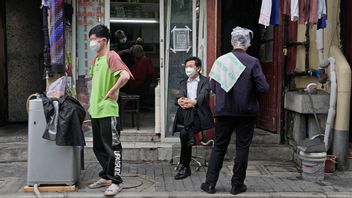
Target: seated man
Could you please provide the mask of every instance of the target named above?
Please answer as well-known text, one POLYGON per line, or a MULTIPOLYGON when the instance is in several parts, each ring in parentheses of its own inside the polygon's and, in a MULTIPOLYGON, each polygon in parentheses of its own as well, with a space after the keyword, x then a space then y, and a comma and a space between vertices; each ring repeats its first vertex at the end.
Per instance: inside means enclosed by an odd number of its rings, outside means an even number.
POLYGON ((175 176, 175 180, 187 178, 191 173, 190 167, 189 167, 192 155, 192 147, 195 143, 194 134, 207 129, 214 128, 214 123, 212 113, 209 104, 209 96, 210 86, 207 78, 200 74, 201 66, 201 60, 196 57, 190 57, 185 62, 185 72, 188 77, 180 82, 180 95, 176 98, 177 102, 176 102, 179 107, 176 113, 174 124, 174 132, 179 131, 180 133, 181 148, 180 161, 180 167, 178 172, 175 176), (180 125, 182 129, 178 129, 180 125))

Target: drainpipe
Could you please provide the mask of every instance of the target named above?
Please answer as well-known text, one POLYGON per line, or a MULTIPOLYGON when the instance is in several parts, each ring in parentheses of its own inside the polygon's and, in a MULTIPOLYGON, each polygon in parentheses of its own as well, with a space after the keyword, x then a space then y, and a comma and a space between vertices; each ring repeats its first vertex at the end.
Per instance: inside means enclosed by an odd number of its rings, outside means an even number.
POLYGON ((316 30, 316 46, 318 51, 319 63, 319 67, 321 68, 325 68, 330 65, 330 97, 328 114, 326 122, 325 132, 324 135, 324 141, 327 152, 328 151, 330 147, 331 143, 331 132, 333 124, 335 119, 336 111, 336 78, 335 63, 335 59, 331 57, 327 60, 324 60, 324 40, 323 29, 318 29, 320 30, 316 30))
POLYGON ((324 139, 325 146, 327 151, 329 150, 331 143, 331 137, 332 127, 335 119, 336 111, 336 78, 335 63, 335 59, 331 57, 328 59, 330 63, 330 98, 328 114, 326 122, 325 132, 324 139))
POLYGON ((333 149, 333 153, 337 158, 337 166, 339 170, 344 170, 346 156, 349 142, 349 128, 350 108, 351 86, 351 70, 349 65, 341 50, 335 45, 330 48, 330 56, 334 57, 336 61, 336 68, 337 90, 337 96, 336 117, 334 129, 333 149))

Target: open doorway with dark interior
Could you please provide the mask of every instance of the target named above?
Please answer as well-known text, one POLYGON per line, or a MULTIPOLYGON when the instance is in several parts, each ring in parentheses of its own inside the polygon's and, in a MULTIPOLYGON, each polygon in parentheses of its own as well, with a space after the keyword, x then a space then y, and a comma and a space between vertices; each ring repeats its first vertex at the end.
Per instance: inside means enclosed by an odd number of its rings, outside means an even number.
MULTIPOLYGON (((350 66, 352 67, 352 39, 350 35, 351 35, 352 29, 352 11, 351 13, 352 5, 352 1, 348 0, 342 0, 340 4, 341 9, 341 13, 340 17, 341 21, 341 32, 342 44, 343 52, 350 66)), ((352 116, 350 116, 350 132, 349 137, 351 150, 352 148, 352 116)), ((352 113, 352 105, 350 109, 352 113)), ((352 103, 352 98, 351 101, 352 103)))
POLYGON ((139 119, 140 130, 154 130, 155 122, 154 118, 155 116, 155 88, 158 82, 160 75, 160 70, 159 63, 160 59, 159 28, 159 0, 138 0, 134 1, 118 0, 111 0, 110 7, 110 26, 111 34, 110 49, 115 51, 119 54, 121 58, 130 69, 135 79, 130 81, 121 89, 119 101, 123 130, 134 130, 136 129, 131 122, 138 122, 137 119, 139 119), (139 111, 139 118, 136 115, 133 120, 129 112, 132 109, 139 111), (128 102, 129 98, 133 100, 132 98, 139 101, 139 108, 132 102, 128 102))
POLYGON ((248 1, 234 0, 230 1, 222 0, 221 13, 221 54, 229 53, 232 49, 231 42, 231 35, 232 29, 238 26, 250 29, 254 34, 253 40, 251 41, 251 45, 247 53, 255 57, 259 57, 259 52, 260 26, 258 23, 259 16, 261 5, 261 0, 246 0, 248 1))
POLYGON ((220 49, 222 54, 228 53, 232 50, 231 41, 231 30, 237 26, 247 28, 253 31, 254 35, 247 53, 259 59, 264 73, 269 84, 270 88, 268 93, 260 96, 259 100, 261 112, 258 118, 257 127, 269 131, 277 133, 280 131, 280 123, 281 101, 280 97, 281 89, 281 73, 280 66, 281 56, 279 48, 281 47, 280 42, 280 32, 278 26, 271 25, 267 27, 258 24, 262 0, 246 0, 248 1, 234 0, 230 1, 222 0, 221 3, 221 45, 220 49))

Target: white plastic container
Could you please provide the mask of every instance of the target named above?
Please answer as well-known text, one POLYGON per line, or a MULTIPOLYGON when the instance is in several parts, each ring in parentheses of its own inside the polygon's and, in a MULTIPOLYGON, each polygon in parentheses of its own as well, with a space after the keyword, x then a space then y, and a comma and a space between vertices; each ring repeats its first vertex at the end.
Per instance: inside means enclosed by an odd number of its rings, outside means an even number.
POLYGON ((28 124, 28 156, 27 179, 27 183, 29 186, 46 184, 65 185, 72 185, 79 182, 80 174, 80 165, 81 160, 80 151, 80 147, 66 146, 57 146, 55 141, 52 141, 42 138, 43 133, 46 126, 46 120, 44 114, 43 104, 41 99, 33 99, 29 101, 28 124))
POLYGON ((302 178, 309 181, 320 181, 324 180, 325 172, 325 168, 326 152, 314 153, 306 153, 302 151, 299 152, 299 157, 302 161, 302 178))

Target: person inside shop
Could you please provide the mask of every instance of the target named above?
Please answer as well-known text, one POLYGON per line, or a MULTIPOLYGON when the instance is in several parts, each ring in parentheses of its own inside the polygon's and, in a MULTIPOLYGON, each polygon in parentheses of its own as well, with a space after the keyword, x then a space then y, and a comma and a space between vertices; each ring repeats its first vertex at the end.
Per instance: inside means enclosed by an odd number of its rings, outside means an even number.
POLYGON ((90 115, 93 134, 93 150, 96 157, 100 164, 102 169, 99 174, 100 179, 93 183, 88 185, 88 187, 93 189, 103 187, 107 187, 104 194, 107 196, 111 196, 116 194, 122 190, 121 168, 122 164, 122 148, 120 138, 120 133, 116 118, 119 116, 118 111, 118 105, 117 101, 119 89, 125 85, 129 79, 133 78, 133 76, 126 65, 121 60, 118 54, 114 51, 108 51, 108 45, 110 34, 109 29, 103 25, 97 25, 89 31, 90 49, 96 53, 92 61, 92 66, 90 70, 90 74, 92 77, 92 85, 88 111, 90 115))
POLYGON ((178 171, 174 178, 177 180, 183 179, 191 175, 190 163, 192 155, 192 147, 195 143, 195 134, 203 130, 209 129, 214 127, 213 116, 209 104, 209 99, 210 85, 208 79, 200 73, 201 69, 201 60, 197 57, 191 57, 186 59, 184 63, 187 77, 180 82, 179 87, 179 94, 176 99, 176 104, 178 107, 175 117, 173 131, 176 132, 180 132, 181 149, 180 158, 180 162, 178 171))
POLYGON ((232 133, 236 131, 236 155, 234 161, 233 175, 231 181, 232 187, 230 193, 235 195, 246 191, 247 187, 244 183, 248 161, 249 148, 252 140, 255 126, 256 118, 259 112, 258 95, 268 92, 269 87, 258 59, 247 54, 246 51, 250 45, 253 34, 248 28, 235 27, 231 34, 231 43, 233 47, 232 51, 218 58, 213 65, 209 75, 211 79, 211 87, 212 93, 216 95, 215 102, 215 136, 214 143, 207 170, 205 182, 201 184, 201 189, 208 193, 215 193, 215 187, 219 177, 219 173, 222 167, 225 153, 229 144, 232 133), (231 78, 226 77, 231 76, 231 78))
POLYGON ((128 93, 133 94, 137 94, 141 96, 141 104, 143 107, 143 103, 148 100, 148 96, 150 96, 151 84, 152 84, 155 71, 154 72, 154 67, 150 58, 145 55, 143 48, 141 45, 133 45, 131 48, 131 53, 134 58, 134 63, 135 63, 131 68, 130 70, 134 77, 134 80, 129 81, 126 86, 128 93))
POLYGON ((123 62, 130 68, 134 65, 134 59, 130 51, 130 49, 134 43, 128 40, 128 39, 124 31, 122 30, 116 30, 114 34, 115 40, 115 44, 112 45, 112 49, 116 51, 120 56, 123 62))
MULTIPOLYGON (((144 39, 140 37, 136 37, 138 38, 136 39, 135 44, 143 46, 141 47, 144 47, 144 39)), ((145 48, 143 48, 143 49, 144 49, 145 48)))

